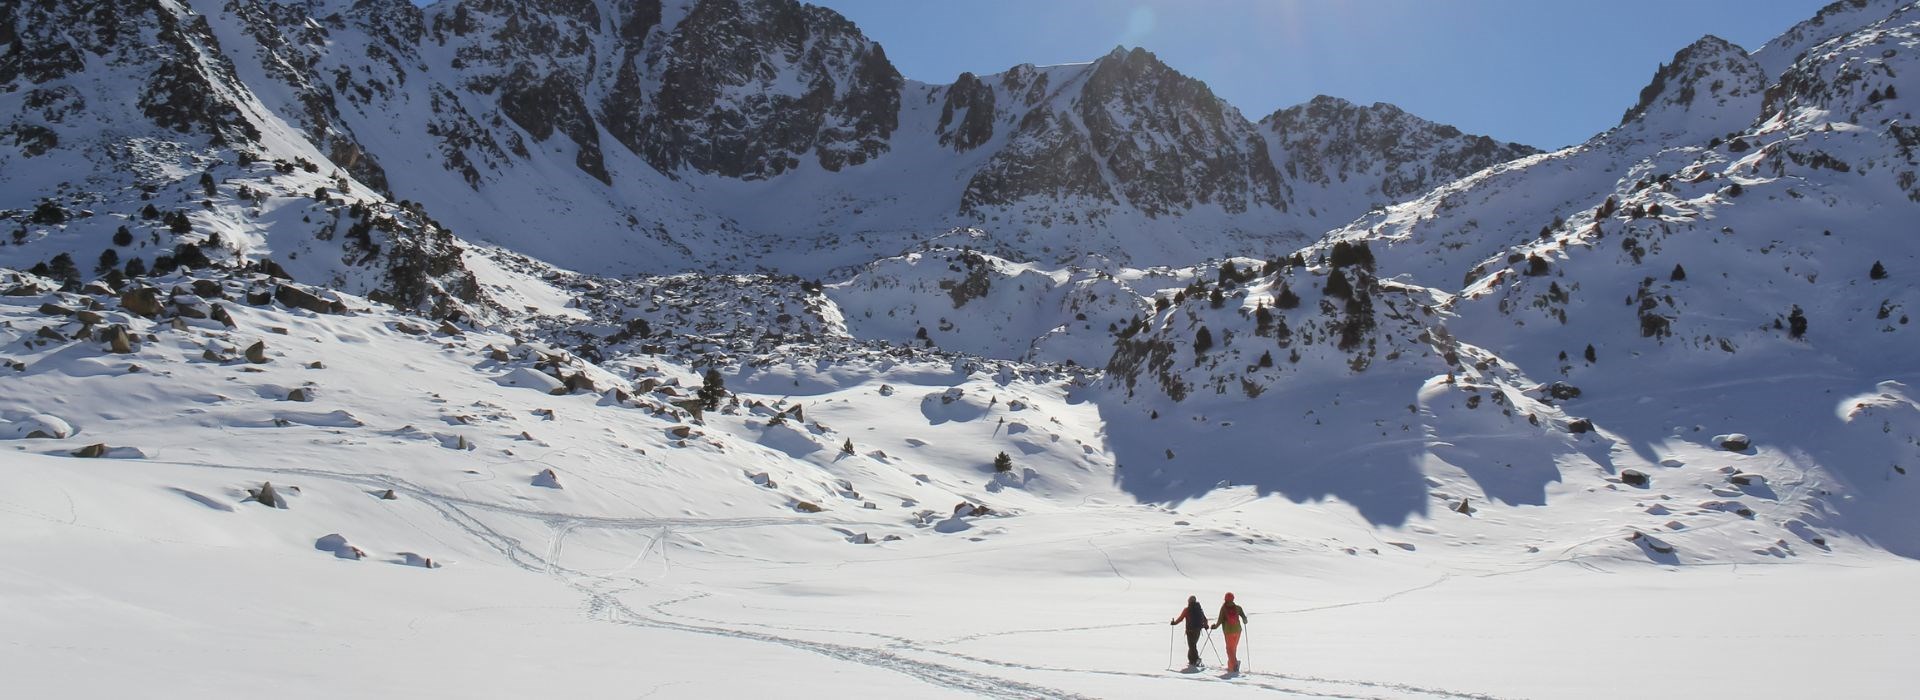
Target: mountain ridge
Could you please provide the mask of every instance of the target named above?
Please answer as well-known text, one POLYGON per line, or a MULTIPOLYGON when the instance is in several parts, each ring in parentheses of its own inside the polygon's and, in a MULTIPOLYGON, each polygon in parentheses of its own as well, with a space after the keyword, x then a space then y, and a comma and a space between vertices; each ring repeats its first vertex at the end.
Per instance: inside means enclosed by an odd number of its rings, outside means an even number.
MULTIPOLYGON (((1298 188, 1280 166, 1299 167, 1319 154, 1292 150, 1277 162, 1255 122, 1143 49, 1118 49, 1086 63, 1042 68, 1024 64, 999 73, 931 85, 901 78, 879 46, 836 12, 787 0, 719 0, 541 4, 507 0, 456 0, 417 8, 404 0, 240 0, 214 5, 159 0, 134 6, 148 22, 200 32, 198 43, 162 42, 166 54, 118 80, 171 91, 148 110, 161 138, 182 128, 221 135, 207 147, 234 146, 327 164, 378 192, 420 203, 461 234, 594 272, 664 271, 690 265, 820 272, 777 253, 794 244, 822 248, 837 231, 860 231, 875 237, 864 257, 892 255, 955 225, 988 228, 1027 258, 1089 253, 1144 263, 1168 263, 1255 246, 1277 252, 1381 204, 1465 174, 1488 161, 1431 138, 1429 152, 1406 147, 1391 164, 1343 163, 1341 168, 1391 170, 1384 184, 1353 184, 1319 164, 1309 186, 1298 188), (538 233, 550 225, 586 232, 597 255, 580 255, 538 233), (253 143, 284 124, 284 137, 253 143), (777 207, 745 205, 770 194, 777 207), (1221 237, 1191 234, 1196 229, 1225 229, 1221 237)), ((107 51, 122 33, 105 14, 61 15, 58 3, 34 7, 32 23, 13 16, 28 48, 53 24, 96 28, 23 50, 3 75, 55 80, 68 46, 107 51)), ((24 143, 50 144, 6 154, 9 162, 56 147, 67 115, 42 110, 38 118, 7 126, 24 143)), ((87 104, 111 102, 113 87, 78 96, 87 104)), ((1500 155, 1531 151, 1503 144, 1500 155)))

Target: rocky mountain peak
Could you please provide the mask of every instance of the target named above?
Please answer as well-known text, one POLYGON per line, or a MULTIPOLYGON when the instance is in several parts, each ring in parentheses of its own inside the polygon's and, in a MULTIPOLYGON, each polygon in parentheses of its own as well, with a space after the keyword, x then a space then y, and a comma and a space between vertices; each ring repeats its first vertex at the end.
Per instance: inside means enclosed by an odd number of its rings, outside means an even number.
POLYGON ((1540 152, 1532 147, 1497 141, 1486 136, 1468 135, 1457 128, 1416 117, 1389 103, 1376 103, 1366 107, 1338 97, 1320 95, 1302 104, 1282 109, 1261 120, 1260 125, 1274 145, 1277 163, 1284 178, 1324 187, 1352 177, 1364 181, 1372 204, 1382 204, 1412 196, 1486 167, 1540 152))
POLYGON ((1727 119, 1750 120, 1755 114, 1768 81, 1765 71, 1745 50, 1719 37, 1708 35, 1677 52, 1670 61, 1662 65, 1640 94, 1638 102, 1623 115, 1621 124, 1644 123, 1654 128, 1670 131, 1677 126, 1655 122, 1687 121, 1686 131, 1692 132, 1704 125, 1716 128, 1738 126, 1724 123, 1727 119))
POLYGON ((888 139, 898 124, 899 94, 904 81, 880 48, 837 12, 788 0, 699 0, 646 62, 657 70, 660 84, 652 117, 643 121, 629 146, 663 172, 684 168, 731 177, 760 180, 798 167, 807 155, 829 172, 865 162, 888 149, 888 139))
POLYGON ((1265 158, 1265 142, 1236 108, 1217 97, 1203 82, 1165 66, 1153 53, 1139 49, 1117 50, 1092 64, 1075 107, 1096 155, 1114 175, 1116 189, 1130 203, 1152 216, 1202 204, 1214 204, 1229 212, 1242 212, 1255 205, 1286 209, 1282 187, 1270 161, 1265 158))

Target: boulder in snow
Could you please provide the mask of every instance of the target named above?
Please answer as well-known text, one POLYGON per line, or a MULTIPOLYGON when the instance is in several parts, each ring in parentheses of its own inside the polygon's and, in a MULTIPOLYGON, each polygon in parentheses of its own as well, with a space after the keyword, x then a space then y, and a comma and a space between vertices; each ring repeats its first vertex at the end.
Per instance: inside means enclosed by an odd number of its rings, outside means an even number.
POLYGON ((245 357, 249 363, 258 364, 268 363, 269 359, 266 354, 266 347, 263 340, 257 341, 245 350, 245 357))
POLYGON ((399 560, 394 562, 410 566, 433 569, 437 568, 441 568, 441 564, 435 562, 432 558, 411 552, 398 552, 399 560))
POLYGON ((117 354, 129 354, 133 352, 133 339, 125 326, 116 324, 106 330, 105 335, 111 352, 117 354))
POLYGON ((282 284, 275 289, 274 298, 286 306, 323 314, 341 314, 348 311, 343 303, 324 299, 315 294, 291 285, 282 284))
POLYGON ((1675 548, 1671 544, 1635 530, 1627 539, 1653 552, 1663 554, 1671 554, 1675 552, 1675 548))
POLYGON ((1650 476, 1643 472, 1632 469, 1625 469, 1620 472, 1620 478, 1623 483, 1633 486, 1645 488, 1650 486, 1650 476))
POLYGON ((129 312, 147 318, 152 318, 162 313, 163 307, 159 299, 159 289, 147 287, 136 289, 131 289, 122 293, 119 298, 120 305, 129 312))
POLYGON ((1725 450, 1738 452, 1748 450, 1751 446, 1751 440, 1747 435, 1739 433, 1732 433, 1713 436, 1713 442, 1725 450))
POLYGON ((542 372, 526 367, 520 367, 497 379, 496 382, 504 386, 531 389, 550 394, 559 393, 565 393, 565 385, 559 380, 542 372))
POLYGON ((7 425, 12 437, 28 439, 64 439, 75 433, 71 425, 58 417, 42 414, 35 414, 7 425))
POLYGON ((338 558, 354 560, 364 559, 367 555, 363 550, 350 544, 343 535, 333 533, 318 538, 315 543, 315 549, 322 551, 332 553, 338 558))
POLYGON ((557 489, 563 488, 558 480, 557 473, 551 468, 547 468, 542 470, 534 476, 531 483, 535 486, 539 487, 557 489))
POLYGON ((270 482, 263 482, 259 488, 248 488, 249 498, 247 499, 272 508, 283 509, 287 507, 286 501, 279 494, 270 482))

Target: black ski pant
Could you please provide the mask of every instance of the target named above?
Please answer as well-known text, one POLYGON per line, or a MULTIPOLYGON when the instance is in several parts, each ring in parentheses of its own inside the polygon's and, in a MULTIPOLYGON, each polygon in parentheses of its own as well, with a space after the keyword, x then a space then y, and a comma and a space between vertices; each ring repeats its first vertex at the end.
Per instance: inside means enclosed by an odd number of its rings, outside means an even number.
POLYGON ((1203 632, 1203 628, 1188 627, 1186 630, 1186 636, 1188 648, 1187 655, 1189 666, 1198 667, 1201 663, 1201 657, 1198 651, 1197 646, 1203 632))

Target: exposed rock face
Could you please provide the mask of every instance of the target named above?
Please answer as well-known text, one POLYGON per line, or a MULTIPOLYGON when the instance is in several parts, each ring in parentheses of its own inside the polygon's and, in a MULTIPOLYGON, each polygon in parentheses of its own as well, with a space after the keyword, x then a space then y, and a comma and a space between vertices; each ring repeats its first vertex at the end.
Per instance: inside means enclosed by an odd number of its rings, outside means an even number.
POLYGON ((1351 177, 1362 180, 1371 203, 1384 204, 1401 200, 1493 165, 1538 153, 1536 148, 1463 133, 1457 128, 1427 121, 1384 102, 1365 107, 1342 99, 1321 95, 1304 104, 1277 111, 1261 120, 1260 126, 1274 144, 1275 160, 1285 179, 1326 187, 1351 177))
POLYGON ((941 145, 950 145, 957 151, 963 152, 983 145, 993 137, 996 112, 995 90, 970 72, 963 72, 946 91, 937 131, 941 145))
POLYGON ((887 140, 897 126, 902 80, 879 46, 866 39, 851 23, 832 11, 788 0, 699 0, 647 62, 659 66, 656 112, 642 122, 627 145, 663 172, 682 168, 746 179, 764 179, 797 167, 808 153, 829 172, 862 163, 887 149, 887 140))
POLYGON ((1076 198, 1109 203, 1114 201, 1113 193, 1106 187, 1085 135, 1073 127, 1069 117, 1042 108, 1027 113, 1019 122, 1009 141, 968 183, 961 202, 961 209, 970 210, 986 205, 1010 204, 1025 198, 1070 199, 1076 198))
POLYGON ((205 16, 177 14, 156 0, 139 0, 101 5, 80 13, 62 3, 10 3, 0 9, 0 26, 10 47, 0 62, 0 85, 25 85, 33 91, 25 102, 28 109, 3 129, 29 142, 28 154, 42 153, 59 143, 58 135, 46 126, 61 123, 87 106, 83 95, 66 81, 87 69, 90 59, 106 71, 123 71, 144 78, 134 102, 138 114, 169 131, 212 138, 217 143, 258 139, 258 131, 241 115, 230 87, 238 82, 231 63, 222 55, 205 16))
POLYGON ((1237 111, 1218 98, 1202 82, 1176 72, 1143 49, 1117 50, 1097 62, 1087 79, 1078 104, 1078 115, 1087 129, 1091 145, 1117 179, 1117 190, 1132 204, 1148 214, 1165 214, 1177 208, 1212 203, 1232 212, 1245 211, 1249 206, 1263 204, 1284 211, 1286 206, 1277 174, 1265 153, 1265 142, 1237 111))
MULTIPOLYGON (((1025 66, 1005 74, 1002 87, 1038 103, 1022 115, 1008 143, 968 182, 962 208, 1007 204, 1030 197, 1061 199, 1080 197, 1103 202, 1123 202, 1153 217, 1210 203, 1230 212, 1244 212, 1254 205, 1286 211, 1284 188, 1266 153, 1266 142, 1238 111, 1218 98, 1201 82, 1172 70, 1148 51, 1117 49, 1074 75, 1072 92, 1059 96, 1047 94, 1048 73, 1025 66)), ((979 97, 985 86, 966 75, 949 90, 949 106, 957 109, 956 100, 968 107, 967 118, 992 101, 979 97)))

